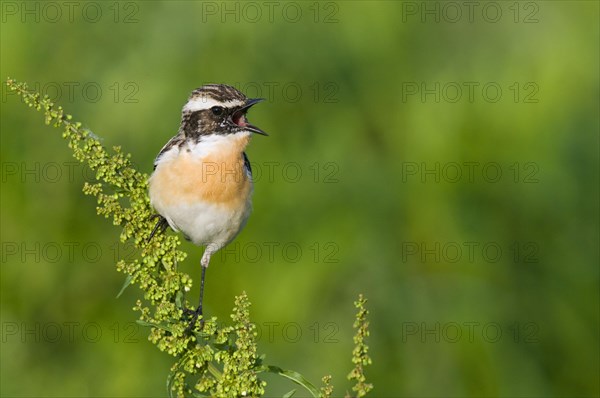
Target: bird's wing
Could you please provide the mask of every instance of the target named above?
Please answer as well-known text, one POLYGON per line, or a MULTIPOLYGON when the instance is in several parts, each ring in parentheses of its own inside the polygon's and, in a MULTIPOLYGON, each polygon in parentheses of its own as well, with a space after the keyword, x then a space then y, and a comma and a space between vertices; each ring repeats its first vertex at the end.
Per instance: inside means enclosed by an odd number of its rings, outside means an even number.
POLYGON ((249 177, 252 178, 252 171, 250 162, 248 157, 246 153, 244 152, 242 152, 244 160, 244 168, 249 177))
POLYGON ((177 135, 171 138, 163 147, 160 151, 155 159, 154 164, 154 169, 156 169, 158 162, 162 155, 168 151, 175 146, 179 146, 184 140, 184 139, 183 135, 177 134, 177 135))

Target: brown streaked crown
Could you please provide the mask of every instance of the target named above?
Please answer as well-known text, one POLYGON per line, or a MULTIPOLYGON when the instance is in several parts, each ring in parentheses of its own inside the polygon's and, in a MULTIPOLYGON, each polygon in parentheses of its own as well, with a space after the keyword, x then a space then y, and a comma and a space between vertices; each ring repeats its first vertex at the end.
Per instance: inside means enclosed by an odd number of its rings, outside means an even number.
POLYGON ((245 95, 235 88, 231 86, 223 84, 208 84, 194 90, 193 90, 188 100, 191 100, 195 98, 209 98, 222 103, 226 102, 235 101, 245 102, 248 99, 245 95))

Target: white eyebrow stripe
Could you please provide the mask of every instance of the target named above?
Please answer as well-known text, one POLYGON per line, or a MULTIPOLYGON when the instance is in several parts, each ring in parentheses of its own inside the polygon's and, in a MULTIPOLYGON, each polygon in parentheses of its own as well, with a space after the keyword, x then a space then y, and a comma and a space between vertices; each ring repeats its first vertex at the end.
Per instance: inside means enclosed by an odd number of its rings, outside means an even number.
POLYGON ((242 106, 245 102, 235 100, 231 101, 221 102, 208 97, 197 97, 188 101, 183 108, 183 112, 192 112, 209 109, 215 106, 229 107, 242 106))

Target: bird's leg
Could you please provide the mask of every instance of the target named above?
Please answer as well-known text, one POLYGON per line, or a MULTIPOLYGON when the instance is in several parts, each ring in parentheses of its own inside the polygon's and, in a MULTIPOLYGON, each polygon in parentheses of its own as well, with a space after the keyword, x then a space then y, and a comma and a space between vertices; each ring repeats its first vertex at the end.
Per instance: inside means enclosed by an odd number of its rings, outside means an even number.
POLYGON ((151 217, 151 219, 155 218, 159 218, 158 222, 157 223, 151 233, 147 241, 149 243, 153 237, 156 233, 156 232, 160 230, 160 233, 164 232, 168 225, 166 218, 165 218, 159 214, 156 214, 151 217))
POLYGON ((200 321, 200 328, 202 328, 204 324, 203 309, 203 300, 205 280, 206 271, 208 267, 210 260, 211 255, 216 251, 213 245, 208 245, 205 251, 201 260, 201 264, 202 272, 201 277, 200 292, 199 303, 197 309, 192 313, 192 317, 190 327, 193 327, 199 317, 202 317, 200 321))
POLYGON ((203 309, 203 298, 204 292, 205 276, 207 268, 208 267, 202 266, 201 282, 200 287, 200 292, 199 303, 197 308, 195 312, 194 311, 193 323, 195 323, 198 317, 202 317, 200 323, 201 321, 201 328, 202 328, 204 324, 203 309))

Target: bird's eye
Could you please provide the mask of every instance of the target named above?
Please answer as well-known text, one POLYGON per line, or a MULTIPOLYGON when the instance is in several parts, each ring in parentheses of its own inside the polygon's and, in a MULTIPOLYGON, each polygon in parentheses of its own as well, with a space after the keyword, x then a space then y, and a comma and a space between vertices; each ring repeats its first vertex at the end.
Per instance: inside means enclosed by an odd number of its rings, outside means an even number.
POLYGON ((213 106, 211 109, 212 113, 217 116, 218 116, 222 115, 224 110, 223 107, 217 106, 213 106))

